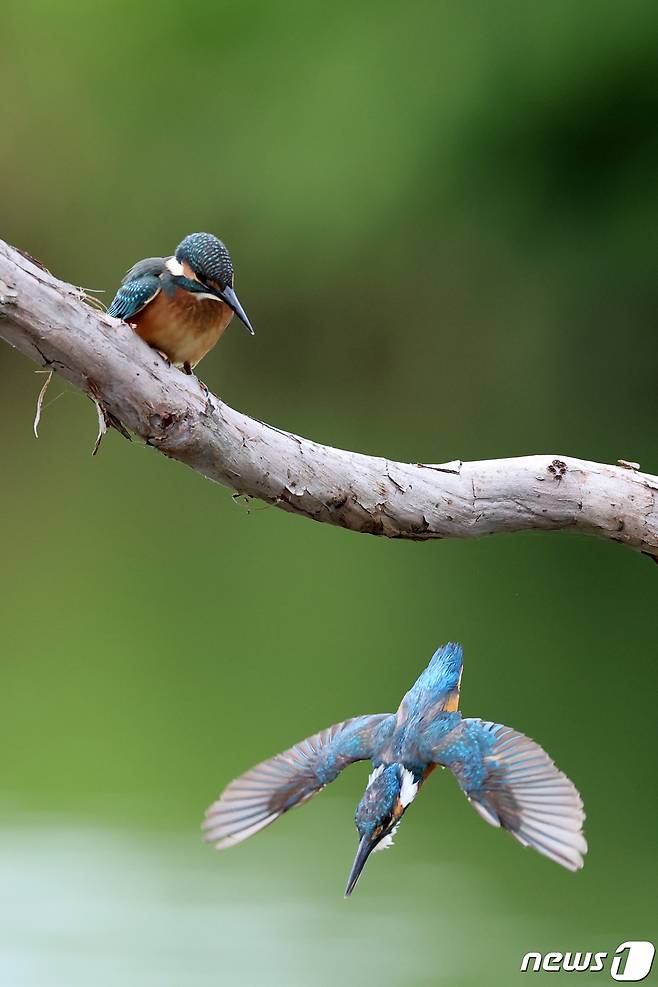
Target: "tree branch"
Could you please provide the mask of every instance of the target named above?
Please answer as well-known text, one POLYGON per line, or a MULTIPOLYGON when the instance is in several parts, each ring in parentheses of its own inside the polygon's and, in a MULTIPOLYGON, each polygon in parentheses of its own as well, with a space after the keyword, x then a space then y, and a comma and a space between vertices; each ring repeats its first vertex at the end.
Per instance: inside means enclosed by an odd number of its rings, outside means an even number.
POLYGON ((82 290, 57 279, 0 240, 0 337, 42 366, 54 370, 91 397, 107 423, 127 427, 165 455, 178 460, 215 482, 302 516, 370 534, 409 539, 468 538, 500 532, 564 530, 593 534, 623 543, 658 559, 658 478, 631 469, 549 454, 469 463, 406 464, 323 446, 241 414, 202 390, 197 380, 169 366, 126 325, 90 307, 82 290))

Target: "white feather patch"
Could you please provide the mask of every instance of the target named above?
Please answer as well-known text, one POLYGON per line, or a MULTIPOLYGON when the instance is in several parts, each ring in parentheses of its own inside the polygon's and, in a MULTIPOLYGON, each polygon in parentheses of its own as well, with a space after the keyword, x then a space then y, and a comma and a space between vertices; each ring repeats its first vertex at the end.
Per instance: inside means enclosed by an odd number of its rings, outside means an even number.
POLYGON ((178 262, 173 255, 166 260, 166 266, 172 275, 177 276, 182 276, 184 273, 184 269, 182 263, 178 262))
POLYGON ((222 300, 215 295, 209 293, 203 292, 195 292, 194 296, 196 300, 204 299, 211 300, 223 304, 222 300))
POLYGON ((414 799, 418 790, 418 783, 414 779, 413 773, 407 769, 403 767, 400 794, 400 799, 402 806, 406 808, 414 799))
POLYGON ((379 777, 384 770, 384 764, 381 764, 373 770, 370 774, 368 780, 367 787, 370 787, 374 780, 379 777))
POLYGON ((397 831, 399 825, 399 821, 389 833, 382 838, 373 849, 373 852, 377 852, 393 846, 394 842, 393 838, 397 831))

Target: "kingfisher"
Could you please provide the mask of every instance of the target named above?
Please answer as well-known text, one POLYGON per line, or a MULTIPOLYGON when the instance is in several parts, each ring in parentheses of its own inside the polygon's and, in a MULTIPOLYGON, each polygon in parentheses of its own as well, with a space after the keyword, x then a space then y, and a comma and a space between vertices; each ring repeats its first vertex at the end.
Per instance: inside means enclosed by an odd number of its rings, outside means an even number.
POLYGON ((190 374, 198 363, 220 339, 235 313, 252 336, 254 330, 234 290, 234 273, 230 254, 224 243, 212 234, 200 232, 187 235, 177 247, 174 256, 148 258, 138 262, 127 272, 107 314, 131 323, 140 337, 172 363, 190 374))
POLYGON ((450 642, 439 648, 400 704, 396 713, 365 715, 343 721, 309 737, 284 752, 261 763, 231 782, 207 811, 203 827, 206 841, 222 849, 241 843, 296 806, 303 804, 337 777, 347 765, 367 759, 374 765, 354 818, 360 840, 344 896, 350 896, 371 852, 391 846, 400 821, 429 775, 438 766, 450 769, 471 804, 488 824, 507 830, 521 845, 530 847, 571 871, 581 869, 587 846, 582 830, 585 814, 578 790, 536 742, 507 726, 475 718, 462 718, 459 708, 463 648, 450 642))

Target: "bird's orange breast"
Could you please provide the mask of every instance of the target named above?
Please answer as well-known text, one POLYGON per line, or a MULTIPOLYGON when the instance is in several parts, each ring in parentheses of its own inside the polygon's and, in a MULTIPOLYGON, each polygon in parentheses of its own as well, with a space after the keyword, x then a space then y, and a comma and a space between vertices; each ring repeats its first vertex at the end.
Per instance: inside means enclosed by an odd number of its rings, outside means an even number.
POLYGON ((172 296, 162 291, 142 310, 131 320, 141 338, 167 356, 172 363, 181 365, 188 363, 193 368, 219 340, 233 317, 233 311, 220 299, 199 298, 191 293, 179 288, 172 296))

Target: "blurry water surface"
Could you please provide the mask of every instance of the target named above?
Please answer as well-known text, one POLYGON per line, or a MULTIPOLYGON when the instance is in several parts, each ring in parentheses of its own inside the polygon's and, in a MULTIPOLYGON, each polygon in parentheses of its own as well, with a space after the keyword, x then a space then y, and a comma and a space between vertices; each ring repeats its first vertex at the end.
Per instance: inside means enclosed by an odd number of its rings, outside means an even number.
MULTIPOLYGON (((483 889, 481 880, 467 864, 432 865, 417 874, 419 881, 452 888, 449 909, 438 900, 422 915, 404 915, 393 900, 372 898, 364 881, 357 904, 342 900, 341 893, 350 860, 329 864, 327 845, 315 849, 309 841, 284 842, 269 861, 257 850, 248 857, 214 860, 185 838, 123 831, 71 822, 22 819, 16 829, 3 829, 0 870, 3 892, 0 907, 0 983, 17 987, 148 985, 274 984, 299 985, 367 982, 377 969, 377 983, 453 983, 471 950, 468 928, 491 911, 487 926, 496 942, 488 955, 503 955, 513 929, 495 914, 496 888, 483 889), (428 970, 428 945, 434 960, 428 970), (282 853, 292 862, 284 867, 282 853)), ((539 931, 524 919, 521 924, 530 940, 539 931)), ((475 968, 488 969, 484 955, 475 968)), ((430 894, 431 887, 419 887, 419 894, 430 894)))
MULTIPOLYGON (((438 821, 415 834, 416 840, 432 835, 431 845, 413 851, 414 828, 406 819, 394 851, 374 855, 352 900, 343 900, 342 891, 351 860, 344 838, 350 828, 350 805, 340 797, 325 803, 321 829, 315 826, 318 846, 307 832, 293 840, 286 826, 234 854, 220 854, 200 845, 194 835, 89 823, 89 819, 17 815, 0 831, 0 982, 5 987, 115 987, 205 987, 227 985, 299 987, 376 982, 384 985, 505 984, 518 980, 521 956, 530 949, 614 949, 631 934, 650 937, 653 923, 641 918, 643 907, 653 901, 651 886, 658 875, 655 856, 636 876, 639 917, 619 914, 616 903, 595 898, 570 885, 570 876, 549 868, 518 848, 504 880, 496 870, 473 863, 468 853, 472 819, 465 818, 457 853, 447 846, 438 821), (560 909, 550 905, 550 895, 561 886, 563 897, 560 909)), ((513 841, 507 847, 491 840, 491 854, 509 851, 513 841)))

